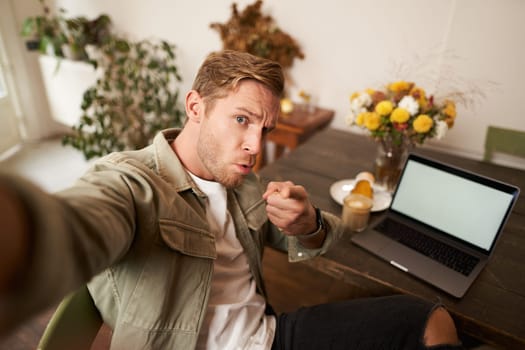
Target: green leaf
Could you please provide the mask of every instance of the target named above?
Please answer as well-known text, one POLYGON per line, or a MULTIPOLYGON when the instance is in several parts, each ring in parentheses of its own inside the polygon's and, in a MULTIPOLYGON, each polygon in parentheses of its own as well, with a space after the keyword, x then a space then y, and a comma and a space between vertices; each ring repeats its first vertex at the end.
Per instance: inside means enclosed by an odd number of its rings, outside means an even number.
POLYGON ((31 17, 24 19, 22 26, 21 35, 25 37, 33 35, 36 28, 35 29, 36 25, 35 18, 31 17))

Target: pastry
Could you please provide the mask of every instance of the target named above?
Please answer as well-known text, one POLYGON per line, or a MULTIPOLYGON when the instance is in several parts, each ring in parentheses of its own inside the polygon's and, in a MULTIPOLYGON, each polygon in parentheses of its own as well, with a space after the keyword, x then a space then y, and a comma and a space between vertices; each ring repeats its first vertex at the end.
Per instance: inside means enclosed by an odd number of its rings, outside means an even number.
POLYGON ((358 173, 355 178, 356 181, 363 180, 368 180, 371 186, 373 186, 375 181, 375 178, 373 174, 369 172, 365 171, 358 173))
POLYGON ((367 180, 358 180, 355 185, 353 189, 351 191, 352 194, 360 194, 365 196, 371 199, 373 199, 373 190, 371 185, 369 181, 367 180))

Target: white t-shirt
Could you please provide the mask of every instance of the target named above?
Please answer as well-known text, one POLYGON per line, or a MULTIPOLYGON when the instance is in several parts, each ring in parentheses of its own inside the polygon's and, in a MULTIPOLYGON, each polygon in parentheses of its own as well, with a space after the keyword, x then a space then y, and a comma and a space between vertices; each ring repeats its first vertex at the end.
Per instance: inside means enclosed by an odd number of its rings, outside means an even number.
POLYGON ((207 195, 206 210, 209 225, 216 238, 217 258, 214 263, 213 273, 210 296, 206 314, 197 343, 197 349, 270 349, 273 341, 276 324, 275 317, 265 315, 265 300, 261 295, 256 293, 256 285, 249 268, 248 259, 235 233, 235 229, 230 214, 227 209, 227 193, 225 187, 218 183, 201 179, 190 173, 193 179, 202 191, 207 195))

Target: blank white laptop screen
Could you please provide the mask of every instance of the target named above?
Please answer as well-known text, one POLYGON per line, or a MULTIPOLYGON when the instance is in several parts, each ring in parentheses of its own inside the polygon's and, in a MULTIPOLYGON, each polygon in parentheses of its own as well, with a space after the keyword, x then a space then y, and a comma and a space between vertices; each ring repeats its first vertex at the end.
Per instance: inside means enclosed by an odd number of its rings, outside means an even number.
POLYGON ((498 190, 453 174, 413 161, 409 159, 397 189, 391 208, 398 212, 431 226, 485 250, 489 251, 507 211, 513 199, 513 195, 498 190))

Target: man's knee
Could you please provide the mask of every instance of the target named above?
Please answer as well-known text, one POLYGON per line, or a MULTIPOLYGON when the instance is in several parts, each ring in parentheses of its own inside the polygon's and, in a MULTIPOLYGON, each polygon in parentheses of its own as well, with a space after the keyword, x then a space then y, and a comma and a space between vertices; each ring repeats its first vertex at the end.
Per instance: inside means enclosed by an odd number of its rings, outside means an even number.
POLYGON ((426 346, 430 346, 444 344, 456 345, 460 344, 456 328, 453 320, 449 313, 442 307, 438 307, 432 311, 427 322, 424 335, 424 342, 426 346))

